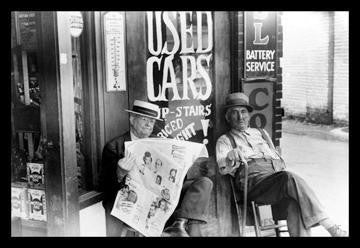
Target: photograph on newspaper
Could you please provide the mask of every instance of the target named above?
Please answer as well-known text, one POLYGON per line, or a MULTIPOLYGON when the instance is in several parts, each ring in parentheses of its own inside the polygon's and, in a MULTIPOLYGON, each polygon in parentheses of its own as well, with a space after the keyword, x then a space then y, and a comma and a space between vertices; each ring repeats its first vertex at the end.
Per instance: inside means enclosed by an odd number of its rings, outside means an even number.
POLYGON ((205 145, 200 143, 170 139, 148 138, 144 139, 125 142, 125 153, 131 153, 135 157, 132 168, 126 176, 124 185, 119 189, 111 214, 125 223, 145 236, 160 236, 164 228, 166 222, 174 211, 178 203, 184 179, 187 172, 195 160, 199 157, 208 157, 208 153, 205 145))

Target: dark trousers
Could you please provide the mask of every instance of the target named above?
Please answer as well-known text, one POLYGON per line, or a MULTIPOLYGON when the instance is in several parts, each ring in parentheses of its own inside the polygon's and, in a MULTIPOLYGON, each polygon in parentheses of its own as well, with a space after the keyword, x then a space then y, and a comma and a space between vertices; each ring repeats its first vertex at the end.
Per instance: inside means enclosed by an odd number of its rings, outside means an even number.
POLYGON ((201 177, 194 179, 185 181, 181 193, 179 203, 176 208, 173 214, 171 219, 180 218, 184 218, 202 223, 206 223, 206 212, 209 202, 213 185, 212 181, 207 177, 201 177))
POLYGON ((106 208, 105 211, 106 232, 106 236, 111 237, 117 237, 121 236, 121 233, 126 226, 126 224, 121 221, 117 218, 113 216, 110 214, 112 209, 113 208, 106 208))
MULTIPOLYGON (((209 203, 212 189, 213 185, 212 181, 206 177, 201 177, 191 180, 187 180, 184 182, 180 197, 179 202, 174 212, 165 226, 169 225, 177 218, 185 218, 190 220, 190 226, 197 230, 196 225, 200 223, 206 223, 206 213, 209 203)), ((105 209, 106 223, 107 236, 119 236, 123 227, 124 227, 124 223, 115 217, 110 214, 112 206, 105 209)), ((198 231, 194 230, 190 230, 190 235, 198 231)))
MULTIPOLYGON (((286 171, 278 164, 283 162, 279 160, 276 161, 264 159, 260 159, 249 162, 248 179, 248 199, 261 204, 266 204, 275 205, 277 210, 274 214, 275 219, 280 219, 277 215, 285 216, 287 221, 290 236, 310 236, 310 228, 319 224, 319 222, 327 217, 318 199, 313 191, 304 180, 293 172, 286 171)), ((235 175, 237 186, 243 188, 242 184, 244 175, 240 172, 235 175)))

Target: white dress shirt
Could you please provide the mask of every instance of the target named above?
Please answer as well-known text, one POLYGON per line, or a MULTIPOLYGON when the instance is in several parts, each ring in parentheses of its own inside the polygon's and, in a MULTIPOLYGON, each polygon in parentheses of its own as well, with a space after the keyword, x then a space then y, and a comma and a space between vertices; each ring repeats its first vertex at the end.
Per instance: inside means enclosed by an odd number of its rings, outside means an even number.
MULTIPOLYGON (((262 138, 261 132, 256 128, 247 128, 246 130, 241 132, 233 129, 231 130, 231 134, 234 138, 236 146, 240 149, 241 152, 246 161, 257 158, 277 159, 281 159, 279 153, 274 149, 269 146, 266 140, 262 138)), ((238 166, 233 167, 231 161, 227 160, 226 158, 229 151, 234 150, 229 139, 225 133, 224 135, 220 136, 216 144, 216 151, 217 163, 219 167, 220 174, 229 174, 234 175, 236 170, 238 166)), ((266 130, 264 130, 265 134, 269 137, 269 136, 266 130)), ((272 147, 274 147, 272 143, 271 141, 272 147)))

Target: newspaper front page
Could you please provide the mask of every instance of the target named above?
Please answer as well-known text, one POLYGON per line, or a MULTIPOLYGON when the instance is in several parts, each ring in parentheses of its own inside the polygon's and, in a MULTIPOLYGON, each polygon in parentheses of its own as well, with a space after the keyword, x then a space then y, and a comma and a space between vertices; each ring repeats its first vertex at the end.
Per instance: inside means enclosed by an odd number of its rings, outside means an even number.
POLYGON ((128 142, 125 142, 125 153, 129 152, 135 155, 134 165, 126 176, 124 185, 118 192, 111 214, 125 223, 145 236, 160 236, 164 228, 166 222, 174 211, 179 200, 184 178, 188 170, 198 157, 208 157, 208 153, 205 145, 193 142, 171 139, 151 138, 147 138, 128 142))

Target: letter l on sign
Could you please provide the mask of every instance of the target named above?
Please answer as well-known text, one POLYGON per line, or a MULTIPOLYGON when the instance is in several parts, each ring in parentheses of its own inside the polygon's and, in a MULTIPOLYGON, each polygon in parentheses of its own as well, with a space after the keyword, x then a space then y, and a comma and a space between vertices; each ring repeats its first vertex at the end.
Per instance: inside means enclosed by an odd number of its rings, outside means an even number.
POLYGON ((255 33, 255 40, 253 42, 254 45, 267 45, 269 41, 269 37, 268 34, 265 38, 261 38, 261 35, 262 23, 254 23, 255 33))

